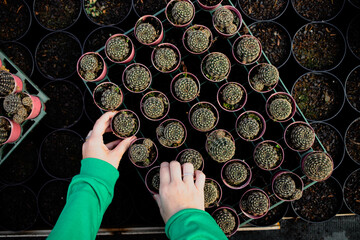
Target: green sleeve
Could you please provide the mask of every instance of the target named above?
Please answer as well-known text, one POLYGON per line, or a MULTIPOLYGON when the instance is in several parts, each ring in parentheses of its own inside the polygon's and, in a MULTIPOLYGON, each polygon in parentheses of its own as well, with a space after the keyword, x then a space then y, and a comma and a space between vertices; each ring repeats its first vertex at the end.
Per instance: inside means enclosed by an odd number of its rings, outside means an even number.
POLYGON ((166 224, 165 229, 166 234, 170 240, 193 240, 197 239, 206 240, 226 240, 228 239, 220 228, 210 214, 202 210, 196 209, 184 209, 175 214, 170 218, 166 224))
POLYGON ((47 239, 95 239, 97 233, 99 229, 103 216, 113 197, 115 184, 119 176, 118 170, 110 164, 101 160, 93 158, 82 159, 82 164, 80 174, 74 177, 69 185, 67 197, 67 202, 54 228, 47 239))

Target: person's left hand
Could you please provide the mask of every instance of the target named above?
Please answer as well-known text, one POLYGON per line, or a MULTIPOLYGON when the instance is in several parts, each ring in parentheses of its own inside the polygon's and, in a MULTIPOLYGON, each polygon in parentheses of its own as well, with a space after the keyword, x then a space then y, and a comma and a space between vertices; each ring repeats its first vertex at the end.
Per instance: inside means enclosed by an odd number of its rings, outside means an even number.
POLYGON ((83 158, 96 158, 107 162, 114 166, 117 170, 121 159, 123 155, 129 147, 132 141, 136 139, 136 135, 122 140, 120 139, 109 143, 104 145, 103 138, 103 133, 111 131, 110 126, 112 117, 118 112, 107 112, 100 117, 96 122, 93 128, 89 133, 85 142, 82 147, 83 158))

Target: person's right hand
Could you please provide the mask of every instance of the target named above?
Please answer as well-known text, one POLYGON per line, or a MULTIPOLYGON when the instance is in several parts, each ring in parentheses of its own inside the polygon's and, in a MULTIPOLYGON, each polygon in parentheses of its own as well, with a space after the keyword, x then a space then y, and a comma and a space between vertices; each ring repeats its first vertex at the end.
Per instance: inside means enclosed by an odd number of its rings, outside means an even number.
POLYGON ((161 215, 165 223, 166 224, 170 217, 181 210, 189 208, 204 210, 204 194, 205 174, 197 169, 195 173, 196 179, 194 183, 194 169, 192 163, 186 163, 181 166, 179 162, 173 161, 169 163, 167 162, 162 162, 160 169, 160 183, 159 194, 153 195, 159 207, 161 215))

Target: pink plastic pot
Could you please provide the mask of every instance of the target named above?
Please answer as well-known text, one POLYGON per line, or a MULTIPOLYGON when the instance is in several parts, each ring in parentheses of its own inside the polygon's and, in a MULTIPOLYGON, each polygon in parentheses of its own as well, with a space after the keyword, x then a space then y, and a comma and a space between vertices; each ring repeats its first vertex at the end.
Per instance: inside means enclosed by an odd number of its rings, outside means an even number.
POLYGON ((232 208, 225 206, 223 206, 218 208, 210 215, 213 217, 215 216, 216 212, 222 210, 222 209, 226 209, 234 214, 232 214, 235 218, 235 220, 236 222, 234 230, 229 234, 225 235, 228 237, 230 237, 236 233, 238 229, 240 224, 240 220, 238 215, 236 211, 232 208))
POLYGON ((261 169, 267 171, 271 171, 276 169, 280 167, 284 160, 284 151, 281 145, 278 143, 272 140, 267 140, 260 142, 255 148, 253 154, 253 158, 256 165, 261 169), (274 146, 279 148, 281 152, 281 159, 275 167, 268 169, 264 168, 259 165, 258 164, 255 159, 255 154, 258 149, 261 145, 265 144, 266 143, 267 143, 274 146))
MULTIPOLYGON (((251 83, 252 74, 260 67, 264 65, 270 65, 272 64, 265 63, 261 63, 259 64, 258 64, 251 68, 251 69, 248 74, 248 82, 251 88, 256 92, 262 93, 266 93, 271 91, 278 85, 279 79, 278 80, 275 84, 266 90, 262 91, 256 90, 253 86, 252 81, 251 83)), ((265 85, 264 87, 266 87, 265 85)))
POLYGON ((262 46, 259 40, 255 37, 251 35, 243 35, 239 37, 234 41, 234 42, 232 46, 232 54, 234 58, 239 64, 244 65, 250 65, 259 60, 262 54, 262 46), (260 47, 260 53, 258 57, 252 62, 248 63, 245 64, 241 62, 238 58, 236 54, 236 50, 238 43, 242 38, 255 38, 258 43, 260 47))
MULTIPOLYGON (((21 92, 23 89, 23 83, 21 79, 16 75, 9 72, 5 70, 0 70, 0 72, 7 72, 11 75, 14 80, 14 87, 11 93, 8 94, 11 94, 21 92)), ((0 61, 0 69, 2 63, 0 61)), ((4 96, 0 96, 1 97, 7 97, 3 95, 4 96)))
POLYGON ((114 135, 121 139, 125 139, 125 138, 133 136, 137 134, 140 128, 140 122, 139 118, 136 113, 131 110, 127 109, 123 109, 119 111, 118 111, 116 115, 114 115, 114 116, 111 120, 110 128, 114 135), (138 124, 137 123, 137 128, 133 134, 129 136, 124 137, 119 135, 119 133, 118 135, 114 129, 113 125, 113 121, 116 116, 122 112, 127 112, 132 114, 136 120, 138 124))
POLYGON ((170 104, 169 100, 165 94, 159 91, 151 91, 147 93, 141 98, 140 105, 140 110, 144 117, 148 119, 148 120, 155 121, 159 121, 163 119, 168 115, 170 108, 170 104), (144 113, 143 106, 146 99, 152 96, 152 95, 157 96, 161 95, 161 96, 165 98, 168 104, 169 105, 165 106, 164 107, 165 112, 164 115, 159 118, 155 119, 149 117, 144 113))
POLYGON ((200 69, 201 67, 201 72, 205 79, 206 78, 208 81, 217 83, 226 79, 229 75, 231 71, 231 63, 228 57, 224 54, 220 52, 212 52, 208 54, 202 59, 200 69), (225 56, 229 63, 229 70, 225 77, 224 78, 216 81, 209 79, 206 75, 204 71, 205 63, 206 59, 212 54, 214 54, 215 53, 219 53, 225 56))
MULTIPOLYGON (((314 151, 312 152, 311 152, 307 154, 302 158, 301 163, 301 167, 302 171, 306 176, 308 178, 313 181, 317 181, 313 179, 306 175, 304 171, 304 164, 307 159, 310 155, 312 155, 316 153, 324 153, 320 151, 314 151)), ((331 161, 332 163, 332 168, 334 171, 334 163, 331 156, 327 153, 325 153, 331 161)), ((332 174, 331 174, 326 178, 321 181, 324 181, 331 177, 332 174)))
POLYGON ((170 91, 173 97, 178 101, 183 103, 190 102, 196 98, 199 95, 200 91, 200 87, 201 87, 200 83, 198 79, 194 74, 187 72, 182 72, 178 74, 172 79, 170 86, 170 91), (176 81, 182 77, 184 77, 187 76, 194 80, 196 83, 198 87, 198 91, 196 97, 192 99, 186 101, 182 100, 177 97, 176 98, 175 91, 175 85, 176 81))
POLYGON ((107 73, 107 66, 103 58, 99 53, 95 52, 88 52, 84 54, 79 58, 79 59, 77 63, 77 72, 80 78, 85 81, 90 82, 96 82, 100 81, 104 79, 107 73), (86 80, 80 73, 80 62, 82 58, 86 55, 90 55, 88 54, 94 54, 98 56, 101 60, 103 65, 103 69, 99 76, 96 79, 92 80, 86 80))
POLYGON ((175 27, 179 27, 179 28, 188 26, 189 25, 190 25, 193 20, 195 16, 195 8, 192 2, 188 0, 171 0, 167 5, 165 9, 165 15, 170 24, 174 26, 175 27), (169 17, 171 13, 173 7, 176 2, 180 2, 178 1, 185 1, 191 4, 193 11, 193 15, 190 21, 184 24, 176 24, 171 21, 169 17))
MULTIPOLYGON (((308 126, 311 130, 315 133, 314 129, 308 124, 305 122, 300 121, 296 121, 287 126, 284 132, 284 133, 283 137, 286 145, 292 150, 298 152, 304 152, 310 149, 312 146, 309 147, 309 148, 302 150, 298 150, 293 148, 290 143, 290 139, 288 139, 288 136, 290 133, 291 128, 294 127, 295 124, 300 124, 308 126)), ((315 139, 315 137, 313 141, 314 143, 315 139)))
POLYGON ((165 127, 168 123, 173 122, 177 122, 181 124, 184 130, 184 138, 183 140, 179 145, 175 146, 168 146, 164 145, 159 141, 159 137, 157 133, 156 135, 157 139, 161 145, 167 148, 172 149, 177 148, 183 145, 186 140, 187 136, 187 131, 185 125, 179 120, 170 118, 170 119, 165 120, 159 124, 165 127))
POLYGON ((190 123, 191 126, 196 130, 202 132, 208 132, 215 128, 219 121, 219 115, 218 111, 214 105, 209 102, 202 101, 195 104, 190 108, 188 115, 188 119, 190 123), (213 127, 211 129, 207 130, 203 130, 196 128, 193 124, 191 120, 192 113, 196 110, 200 108, 202 107, 200 106, 205 106, 203 105, 210 107, 216 118, 216 120, 213 127))
POLYGON ((234 160, 227 161, 223 166, 221 170, 221 178, 224 184, 228 187, 232 189, 237 189, 235 190, 241 189, 247 186, 250 182, 252 178, 252 172, 250 167, 245 161, 238 159, 232 159, 234 160), (244 165, 247 169, 249 174, 247 178, 243 184, 238 186, 235 186, 228 183, 225 178, 225 172, 224 174, 226 167, 230 164, 235 162, 238 162, 244 165))
MULTIPOLYGON (((147 168, 153 165, 156 161, 158 157, 158 149, 155 143, 153 141, 153 148, 155 152, 155 157, 152 159, 150 159, 150 164, 148 166, 144 166, 136 164, 131 158, 130 153, 130 151, 128 151, 128 158, 130 159, 131 163, 135 165, 136 167, 141 168, 147 168)), ((134 140, 133 140, 130 145, 130 148, 133 144, 137 144, 137 143, 144 140, 146 138, 138 138, 134 140)))
POLYGON ((163 43, 161 44, 160 44, 152 51, 151 58, 152 65, 159 71, 163 73, 169 73, 173 72, 179 68, 181 60, 181 54, 179 50, 175 45, 168 43, 163 43), (178 56, 178 60, 177 63, 174 68, 167 71, 162 71, 156 66, 154 58, 155 58, 155 54, 156 50, 163 47, 167 47, 170 48, 176 52, 178 56))
POLYGON ((213 15, 212 19, 212 23, 216 31, 222 36, 228 38, 233 37, 240 29, 242 25, 242 17, 239 11, 239 10, 232 6, 228 5, 225 5, 217 9, 213 15), (239 24, 235 33, 231 34, 227 34, 222 32, 219 30, 218 29, 215 24, 215 19, 214 17, 217 11, 218 11, 223 8, 226 9, 227 9, 233 12, 237 17, 239 21, 239 24))
POLYGON ((31 111, 29 115, 26 119, 26 120, 35 118, 36 117, 40 114, 42 106, 41 99, 40 101, 39 97, 32 95, 26 94, 31 98, 32 102, 32 107, 31 111))
POLYGON ((244 214, 246 216, 252 219, 258 219, 264 216, 268 213, 270 206, 270 200, 267 194, 263 190, 256 188, 252 188, 248 190, 242 195, 242 196, 239 203, 240 209, 244 214), (244 211, 242 204, 243 199, 247 197, 247 193, 248 194, 253 191, 258 191, 264 193, 268 201, 268 205, 269 207, 265 213, 261 215, 257 216, 252 215, 244 211))
POLYGON ((94 102, 98 108, 102 109, 104 111, 112 111, 118 108, 123 102, 123 96, 124 96, 119 86, 111 82, 104 82, 98 85, 97 85, 93 92, 93 98, 94 102), (102 86, 106 86, 104 85, 112 85, 118 88, 121 95, 121 100, 119 104, 113 109, 107 109, 103 108, 99 102, 97 100, 98 97, 97 96, 98 89, 102 86))
POLYGON ((124 64, 128 63, 132 61, 135 55, 135 51, 134 46, 130 38, 127 36, 123 34, 114 34, 116 35, 112 35, 106 42, 105 47, 105 54, 107 58, 111 61, 115 63, 124 64), (122 37, 127 39, 131 46, 131 50, 129 56, 125 59, 122 61, 117 61, 110 58, 107 52, 107 48, 108 44, 111 39, 115 38, 118 37, 122 37))
POLYGON ((247 101, 247 92, 245 88, 239 83, 235 82, 230 82, 223 84, 219 89, 217 93, 217 101, 220 107, 224 110, 228 112, 234 112, 238 111, 244 107, 247 101), (222 92, 223 89, 230 84, 235 84, 239 86, 243 91, 243 96, 240 102, 236 105, 234 106, 238 106, 235 109, 231 110, 228 109, 223 106, 224 102, 221 98, 220 96, 222 92))
POLYGON ((160 166, 156 166, 152 168, 146 173, 145 180, 145 185, 149 192, 154 195, 157 194, 159 194, 159 190, 156 189, 149 184, 150 178, 152 178, 155 174, 160 173, 160 166))
MULTIPOLYGON (((134 28, 134 35, 135 37, 141 44, 149 46, 154 46, 160 44, 161 41, 163 40, 164 34, 162 22, 156 17, 152 15, 145 15, 141 17, 137 21, 134 28), (159 26, 160 30, 159 33, 160 32, 159 36, 154 42, 150 43, 144 43, 139 40, 136 35, 136 30, 138 25, 142 23, 155 23, 159 26)), ((154 25, 155 29, 159 30, 159 29, 156 28, 154 25)))
POLYGON ((264 134, 266 130, 266 122, 262 115, 259 113, 255 111, 250 111, 252 110, 244 112, 245 113, 240 114, 236 121, 235 126, 236 132, 239 136, 242 139, 246 141, 255 141, 261 138, 264 134), (247 139, 240 135, 239 131, 238 133, 238 128, 239 122, 242 118, 244 116, 245 118, 245 115, 250 115, 248 114, 253 114, 259 117, 262 125, 261 127, 260 134, 258 134, 258 136, 253 139, 247 139))
POLYGON ((0 144, 1 145, 7 144, 8 143, 12 143, 18 140, 21 134, 21 126, 17 123, 11 120, 6 117, 2 116, 0 116, 0 118, 5 119, 10 125, 11 131, 10 129, 10 134, 8 138, 4 143, 0 144))
POLYGON ((201 8, 205 10, 210 11, 214 10, 221 5, 222 1, 223 0, 220 0, 218 4, 211 6, 207 5, 203 3, 201 3, 201 0, 197 0, 198 3, 201 8))
POLYGON ((207 27, 203 25, 200 25, 196 24, 192 26, 188 28, 187 28, 182 37, 182 41, 185 49, 192 54, 193 54, 197 55, 202 54, 207 51, 211 46, 213 42, 213 35, 210 29, 207 27), (196 29, 194 30, 201 29, 207 29, 210 33, 209 45, 204 51, 200 52, 194 52, 190 50, 187 44, 186 37, 187 39, 187 34, 189 30, 193 30, 191 29, 196 29))
MULTIPOLYGON (((178 153, 175 160, 178 161, 180 161, 180 158, 182 154, 186 151, 191 150, 193 150, 198 151, 194 149, 192 149, 186 148, 188 149, 184 149, 178 153)), ((203 171, 204 167, 204 160, 202 156, 201 155, 202 163, 200 167, 201 168, 197 170, 203 171)))
POLYGON ((267 115, 268 115, 271 120, 278 122, 285 122, 290 120, 295 114, 296 110, 296 106, 295 101, 292 96, 285 92, 276 92, 269 97, 266 102, 266 107, 265 107, 267 115), (283 120, 278 120, 274 119, 272 115, 270 114, 269 109, 271 102, 276 99, 280 97, 281 99, 281 95, 286 97, 287 98, 291 101, 292 111, 292 112, 289 117, 283 120))
POLYGON ((144 65, 140 63, 133 63, 128 66, 127 66, 123 72, 122 77, 122 82, 124 87, 129 91, 133 93, 141 93, 147 90, 150 86, 152 82, 152 75, 150 70, 144 65), (146 69, 149 74, 150 78, 150 81, 148 85, 144 90, 140 91, 134 91, 129 88, 126 83, 126 71, 136 66, 140 66, 146 69))
POLYGON ((219 183, 215 180, 211 178, 206 178, 206 180, 204 181, 208 182, 212 182, 216 184, 219 191, 219 197, 217 201, 207 207, 208 208, 210 208, 219 206, 219 204, 222 198, 222 189, 219 183))
POLYGON ((294 199, 284 199, 277 195, 277 194, 274 190, 274 183, 276 179, 282 175, 286 174, 291 175, 292 178, 295 182, 296 188, 300 188, 302 193, 304 186, 304 184, 301 178, 296 174, 290 171, 286 171, 284 170, 275 174, 272 179, 272 190, 276 197, 281 200, 291 202, 289 201, 294 201, 294 199))

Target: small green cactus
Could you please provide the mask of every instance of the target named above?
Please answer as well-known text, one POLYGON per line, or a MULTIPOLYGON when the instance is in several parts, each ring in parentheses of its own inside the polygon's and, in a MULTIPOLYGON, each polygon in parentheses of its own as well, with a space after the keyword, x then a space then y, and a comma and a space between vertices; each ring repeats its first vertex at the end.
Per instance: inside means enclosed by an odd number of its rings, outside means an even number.
POLYGON ((175 24, 185 24, 189 22, 192 18, 194 14, 194 9, 192 5, 188 2, 186 1, 179 1, 175 3, 171 11, 171 14, 175 24))
POLYGON ((101 105, 104 109, 109 110, 114 110, 121 104, 122 100, 122 95, 118 87, 111 85, 111 87, 110 88, 102 89, 101 100, 101 105))
POLYGON ((165 98, 153 96, 146 99, 143 104, 143 108, 144 114, 148 117, 152 119, 157 119, 162 117, 165 113, 165 106, 164 99, 166 102, 165 98))
POLYGON ((192 78, 188 77, 182 77, 175 81, 174 88, 175 96, 181 100, 184 101, 190 101, 196 98, 199 89, 197 84, 192 78))
POLYGON ((202 28, 196 29, 190 29, 187 33, 186 41, 188 46, 191 51, 196 53, 200 53, 204 51, 209 47, 211 34, 209 30, 201 27, 202 28))
POLYGON ((255 114, 250 114, 240 119, 240 121, 238 123, 237 130, 240 135, 241 136, 246 139, 251 140, 257 137, 259 134, 262 127, 258 118, 255 114))
POLYGON ((181 155, 179 161, 181 164, 188 163, 192 163, 194 167, 194 170, 199 170, 202 164, 203 160, 201 153, 193 149, 186 149, 181 155))
POLYGON ((308 178, 315 181, 323 181, 327 179, 332 174, 333 170, 333 163, 331 159, 325 153, 321 152, 314 152, 316 153, 311 153, 304 161, 303 167, 303 171, 308 178))
POLYGON ((218 200, 220 196, 220 192, 216 183, 210 180, 206 180, 204 188, 204 202, 205 208, 207 208, 218 200))
POLYGON ((218 82, 224 80, 228 74, 230 70, 230 63, 228 58, 222 53, 221 53, 215 52, 217 53, 212 53, 207 56, 205 63, 205 74, 210 80, 218 82))
POLYGON ((9 136, 9 131, 11 130, 11 126, 10 124, 7 120, 2 117, 1 119, 0 117, 0 144, 2 144, 8 140, 9 136))
POLYGON ((131 44, 130 46, 129 41, 126 37, 122 36, 118 36, 111 38, 107 43, 106 48, 106 52, 110 59, 114 61, 124 61, 130 55, 131 49, 131 44))
POLYGON ((281 175, 275 179, 274 184, 274 191, 277 195, 283 199, 290 200, 297 200, 301 198, 302 197, 302 193, 301 189, 297 189, 296 187, 296 183, 295 182, 290 175, 286 174, 281 175))
POLYGON ((115 133, 121 137, 128 137, 132 135, 136 132, 138 125, 137 119, 135 117, 132 112, 126 111, 122 111, 115 115, 115 116, 113 120, 113 128, 115 132, 115 133))
POLYGON ((148 44, 152 43, 156 40, 157 36, 157 32, 155 28, 152 24, 148 23, 141 23, 136 27, 136 31, 135 32, 136 36, 141 43, 148 44))
POLYGON ((157 190, 159 190, 160 186, 160 173, 156 173, 152 178, 152 182, 151 183, 153 187, 157 190))
POLYGON ((227 183, 234 186, 238 186, 242 184, 247 179, 249 174, 247 169, 245 165, 239 162, 232 162, 226 167, 224 173, 225 179, 227 183))
POLYGON ((131 90, 136 92, 140 92, 145 90, 149 85, 151 81, 150 75, 147 69, 144 67, 140 65, 136 65, 128 69, 125 73, 125 82, 127 87, 131 90))
POLYGON ((151 150, 154 145, 154 143, 149 139, 144 139, 142 143, 134 144, 129 148, 129 152, 130 158, 132 161, 138 165, 146 166, 150 165, 151 161, 151 150))
POLYGON ((268 211, 269 207, 269 202, 267 197, 263 192, 257 191, 252 191, 247 193, 247 195, 241 202, 242 207, 245 212, 253 216, 260 216, 264 214, 268 211))
POLYGON ((80 61, 80 75, 86 80, 90 80, 90 81, 95 79, 99 76, 98 72, 103 69, 103 65, 102 62, 99 61, 99 57, 95 54, 91 53, 92 54, 87 54, 82 57, 80 61))
POLYGON ((286 120, 291 114, 293 110, 292 105, 290 101, 284 98, 276 98, 278 99, 274 99, 270 104, 269 108, 269 112, 272 117, 275 121, 279 121, 286 120))
POLYGON ((156 50, 155 51, 154 62, 156 66, 160 71, 164 72, 172 70, 176 65, 178 56, 177 55, 174 50, 168 47, 163 47, 156 50))
POLYGON ((265 142, 266 143, 261 143, 255 151, 254 156, 254 160, 257 164, 260 167, 264 169, 271 169, 277 166, 278 162, 281 161, 282 155, 280 152, 279 148, 278 148, 272 144, 265 142))
POLYGON ((214 214, 214 218, 216 222, 224 233, 228 235, 232 233, 234 230, 236 226, 236 220, 232 213, 229 210, 225 209, 221 209, 214 214))
POLYGON ((178 122, 176 121, 172 121, 166 124, 166 126, 160 125, 156 130, 156 132, 158 136, 159 141, 163 146, 172 147, 176 147, 180 145, 181 145, 184 140, 185 136, 185 131, 184 127, 178 122))
POLYGON ((291 147, 295 149, 296 150, 306 150, 310 148, 313 144, 315 139, 315 133, 311 127, 307 125, 303 124, 293 124, 297 126, 295 126, 291 129, 290 136, 291 147))
POLYGON ((278 82, 279 78, 279 73, 276 67, 272 65, 268 64, 263 64, 256 68, 258 68, 257 72, 250 80, 250 81, 252 85, 257 91, 261 91, 266 90, 265 87, 270 88, 272 87, 278 82))
POLYGON ((238 43, 236 49, 236 53, 238 58, 242 64, 248 64, 254 62, 258 57, 261 53, 261 49, 260 45, 258 41, 255 37, 243 37, 238 43))
POLYGON ((214 14, 214 23, 216 28, 221 32, 228 34, 233 34, 236 32, 237 28, 236 24, 234 22, 235 18, 233 12, 230 10, 226 8, 221 8, 217 10, 216 10, 214 14))
POLYGON ((2 70, 0 72, 0 97, 5 97, 11 93, 12 93, 15 87, 15 81, 13 77, 9 72, 2 70))
POLYGON ((231 84, 227 84, 222 91, 222 98, 225 103, 229 105, 235 105, 239 103, 242 99, 243 95, 243 91, 241 87, 240 86, 236 84, 230 83, 231 84))
POLYGON ((235 142, 222 130, 216 130, 209 135, 207 139, 207 149, 208 153, 212 159, 218 162, 225 162, 229 160, 234 156, 235 152, 235 142))
POLYGON ((196 129, 200 131, 208 131, 212 129, 215 125, 216 121, 216 117, 212 110, 210 106, 204 104, 191 113, 191 122, 196 129))

